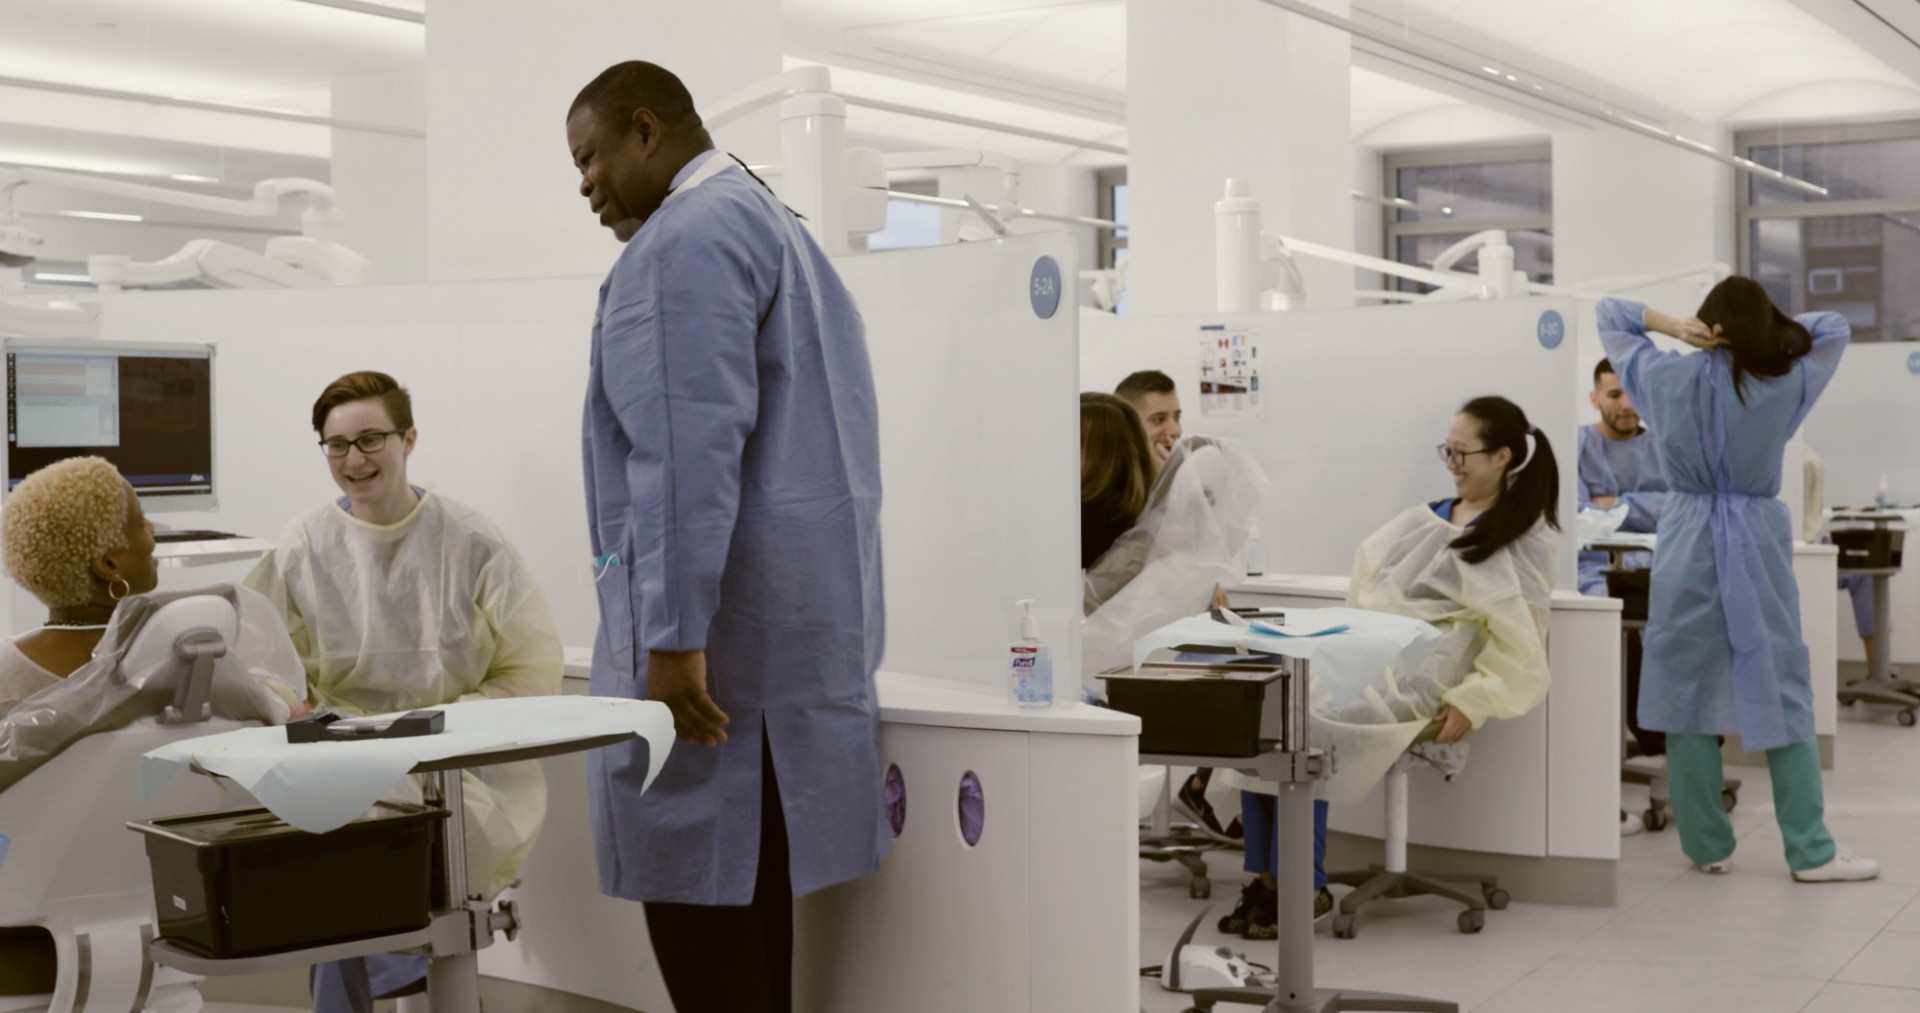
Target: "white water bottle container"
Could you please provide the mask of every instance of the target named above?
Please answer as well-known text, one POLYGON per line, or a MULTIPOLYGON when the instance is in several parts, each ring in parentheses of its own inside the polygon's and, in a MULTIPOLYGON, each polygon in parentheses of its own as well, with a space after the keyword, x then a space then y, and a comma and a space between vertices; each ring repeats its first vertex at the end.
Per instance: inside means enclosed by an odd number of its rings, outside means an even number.
POLYGON ((1248 535, 1243 551, 1244 570, 1247 576, 1261 576, 1264 572, 1264 563, 1257 518, 1250 518, 1248 526, 1248 535))

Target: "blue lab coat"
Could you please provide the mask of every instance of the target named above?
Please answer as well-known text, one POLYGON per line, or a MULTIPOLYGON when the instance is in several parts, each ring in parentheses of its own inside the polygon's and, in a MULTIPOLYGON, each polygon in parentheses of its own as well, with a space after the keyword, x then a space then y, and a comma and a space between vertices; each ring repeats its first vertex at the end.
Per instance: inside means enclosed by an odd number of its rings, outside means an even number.
MULTIPOLYGON (((1578 448, 1579 507, 1585 509, 1594 507, 1596 497, 1615 497, 1628 506, 1630 512, 1619 530, 1632 533, 1655 533, 1669 488, 1661 469, 1657 441, 1645 431, 1628 440, 1612 440, 1603 435, 1596 424, 1579 429, 1578 448)), ((1581 552, 1578 561, 1578 586, 1582 594, 1605 597, 1607 593, 1605 574, 1609 555, 1602 551, 1581 552)), ((1652 561, 1649 553, 1630 553, 1622 560, 1625 569, 1646 569, 1652 561)))
POLYGON ((715 749, 686 743, 673 750, 650 791, 640 793, 649 757, 642 741, 590 753, 590 813, 603 892, 631 900, 733 906, 752 901, 761 842, 761 742, 770 744, 789 838, 793 893, 804 894, 875 872, 887 843, 874 680, 884 641, 879 515, 881 499, 876 399, 860 314, 829 260, 791 212, 737 166, 708 163, 726 156, 710 151, 683 168, 667 201, 629 242, 600 290, 583 427, 586 486, 601 619, 590 678, 593 694, 645 699, 647 652, 706 650, 709 693, 730 719, 727 742, 715 749))
POLYGON ((1850 337, 1849 325, 1836 313, 1818 313, 1797 318, 1813 334, 1813 349, 1780 378, 1747 377, 1744 404, 1736 397, 1727 352, 1682 354, 1657 350, 1645 334, 1642 303, 1608 298, 1597 307, 1602 342, 1629 396, 1653 429, 1671 491, 1660 524, 1660 546, 1654 560, 1639 715, 1642 727, 1669 732, 1740 735, 1746 749, 1764 750, 1815 739, 1809 659, 1801 634, 1798 593, 1792 569, 1792 532, 1788 506, 1779 499, 1784 448, 1830 380, 1850 337))

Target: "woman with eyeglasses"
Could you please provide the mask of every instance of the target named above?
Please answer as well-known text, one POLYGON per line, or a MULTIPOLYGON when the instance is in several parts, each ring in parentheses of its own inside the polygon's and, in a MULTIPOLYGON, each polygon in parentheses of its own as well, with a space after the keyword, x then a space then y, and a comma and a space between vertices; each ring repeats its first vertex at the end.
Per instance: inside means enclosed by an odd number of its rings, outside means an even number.
MULTIPOLYGON (((1452 477, 1454 495, 1408 508, 1364 540, 1356 552, 1347 605, 1424 620, 1438 629, 1442 637, 1416 669, 1390 668, 1348 699, 1339 700, 1317 679, 1311 691, 1311 736, 1315 746, 1333 749, 1339 761, 1316 806, 1316 919, 1333 914, 1334 903, 1323 867, 1328 802, 1357 803, 1407 754, 1452 776, 1466 765, 1466 740, 1489 720, 1522 717, 1545 698, 1549 680, 1546 640, 1555 570, 1559 474, 1551 443, 1516 404, 1499 396, 1473 398, 1454 417, 1438 455, 1452 477)), ((1243 795, 1243 826, 1272 826, 1274 785, 1243 795)))
MULTIPOLYGON (((557 694, 561 687, 562 647, 552 609, 525 562, 496 523, 472 508, 408 481, 407 463, 418 438, 408 391, 386 373, 348 373, 327 386, 311 409, 323 459, 343 496, 306 512, 287 525, 274 552, 262 561, 245 583, 279 606, 306 670, 315 707, 349 715, 395 712, 468 700, 557 694)), ((469 893, 490 897, 508 885, 536 839, 546 807, 545 782, 536 761, 464 771, 469 893)), ((424 986, 425 958, 389 955, 318 965, 311 976, 316 1011, 370 1011, 375 997, 412 994, 424 986)), ((409 781, 404 798, 418 802, 419 785, 409 781)))

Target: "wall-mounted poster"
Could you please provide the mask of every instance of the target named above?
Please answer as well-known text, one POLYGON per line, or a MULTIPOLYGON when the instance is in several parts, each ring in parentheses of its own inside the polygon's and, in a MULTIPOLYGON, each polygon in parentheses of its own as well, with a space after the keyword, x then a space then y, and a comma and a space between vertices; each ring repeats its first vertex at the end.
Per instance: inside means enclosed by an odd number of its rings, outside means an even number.
POLYGON ((1258 335, 1249 330, 1209 324, 1201 328, 1199 341, 1201 414, 1208 417, 1231 417, 1258 420, 1263 418, 1258 335))

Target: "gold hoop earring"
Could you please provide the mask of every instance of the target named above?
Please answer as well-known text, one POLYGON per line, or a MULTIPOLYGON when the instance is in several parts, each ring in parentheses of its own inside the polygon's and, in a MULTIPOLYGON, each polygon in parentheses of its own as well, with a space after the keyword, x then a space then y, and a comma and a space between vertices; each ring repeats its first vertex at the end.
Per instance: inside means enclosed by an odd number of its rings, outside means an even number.
POLYGON ((117 602, 123 599, 132 593, 131 584, 123 578, 117 578, 108 584, 107 588, 110 599, 117 602), (124 590, 115 590, 117 586, 124 590))

